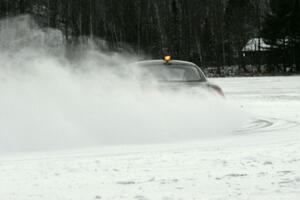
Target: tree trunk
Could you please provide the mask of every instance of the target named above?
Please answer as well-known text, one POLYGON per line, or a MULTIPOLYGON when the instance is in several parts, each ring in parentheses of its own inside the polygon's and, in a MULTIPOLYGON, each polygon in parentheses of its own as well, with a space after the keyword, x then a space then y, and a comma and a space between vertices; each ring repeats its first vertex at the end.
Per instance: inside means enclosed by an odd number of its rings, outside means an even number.
POLYGON ((25 0, 20 0, 19 3, 19 9, 21 14, 25 13, 25 0))

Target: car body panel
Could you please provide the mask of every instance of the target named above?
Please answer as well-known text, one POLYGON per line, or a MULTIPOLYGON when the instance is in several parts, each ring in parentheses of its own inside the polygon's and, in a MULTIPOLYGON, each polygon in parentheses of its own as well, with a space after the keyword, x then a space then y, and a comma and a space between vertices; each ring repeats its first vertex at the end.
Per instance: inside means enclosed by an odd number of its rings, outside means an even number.
POLYGON ((147 60, 145 61, 140 61, 132 64, 136 65, 135 66, 148 68, 155 66, 159 66, 171 68, 173 67, 176 68, 177 66, 186 67, 192 67, 196 69, 199 74, 200 78, 196 80, 191 80, 185 81, 187 80, 179 81, 168 81, 170 80, 164 81, 158 81, 159 83, 159 87, 163 88, 174 89, 182 88, 187 89, 187 88, 194 89, 204 89, 220 96, 224 96, 224 94, 221 88, 217 85, 210 83, 207 79, 204 73, 199 66, 191 62, 184 61, 178 60, 165 61, 163 60, 147 60))

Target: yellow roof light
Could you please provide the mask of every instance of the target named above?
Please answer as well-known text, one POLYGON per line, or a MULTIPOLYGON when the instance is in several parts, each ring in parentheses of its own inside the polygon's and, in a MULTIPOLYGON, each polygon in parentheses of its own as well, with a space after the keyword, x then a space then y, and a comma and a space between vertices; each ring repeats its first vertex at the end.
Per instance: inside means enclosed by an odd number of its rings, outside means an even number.
POLYGON ((172 58, 169 54, 168 56, 164 56, 164 60, 167 62, 171 61, 172 59, 172 58))

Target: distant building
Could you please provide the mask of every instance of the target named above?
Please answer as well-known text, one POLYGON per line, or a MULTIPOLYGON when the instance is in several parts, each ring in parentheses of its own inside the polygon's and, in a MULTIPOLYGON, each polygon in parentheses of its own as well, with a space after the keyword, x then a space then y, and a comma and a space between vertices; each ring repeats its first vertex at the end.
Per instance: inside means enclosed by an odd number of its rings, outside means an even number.
POLYGON ((255 66, 267 64, 267 58, 270 51, 271 46, 265 43, 263 39, 261 38, 253 38, 249 40, 242 50, 243 55, 244 59, 244 63, 247 65, 257 65, 255 66))
POLYGON ((270 45, 266 44, 262 38, 253 38, 249 40, 245 46, 242 51, 245 52, 251 52, 264 51, 268 51, 270 49, 270 45))

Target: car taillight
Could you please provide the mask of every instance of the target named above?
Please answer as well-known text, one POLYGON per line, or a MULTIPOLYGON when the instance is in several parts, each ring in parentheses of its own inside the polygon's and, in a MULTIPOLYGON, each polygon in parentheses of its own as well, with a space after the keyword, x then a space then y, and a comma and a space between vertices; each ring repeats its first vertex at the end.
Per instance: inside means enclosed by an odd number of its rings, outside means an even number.
POLYGON ((211 85, 210 83, 209 87, 212 89, 218 94, 223 97, 225 97, 224 93, 220 87, 216 85, 211 85))

